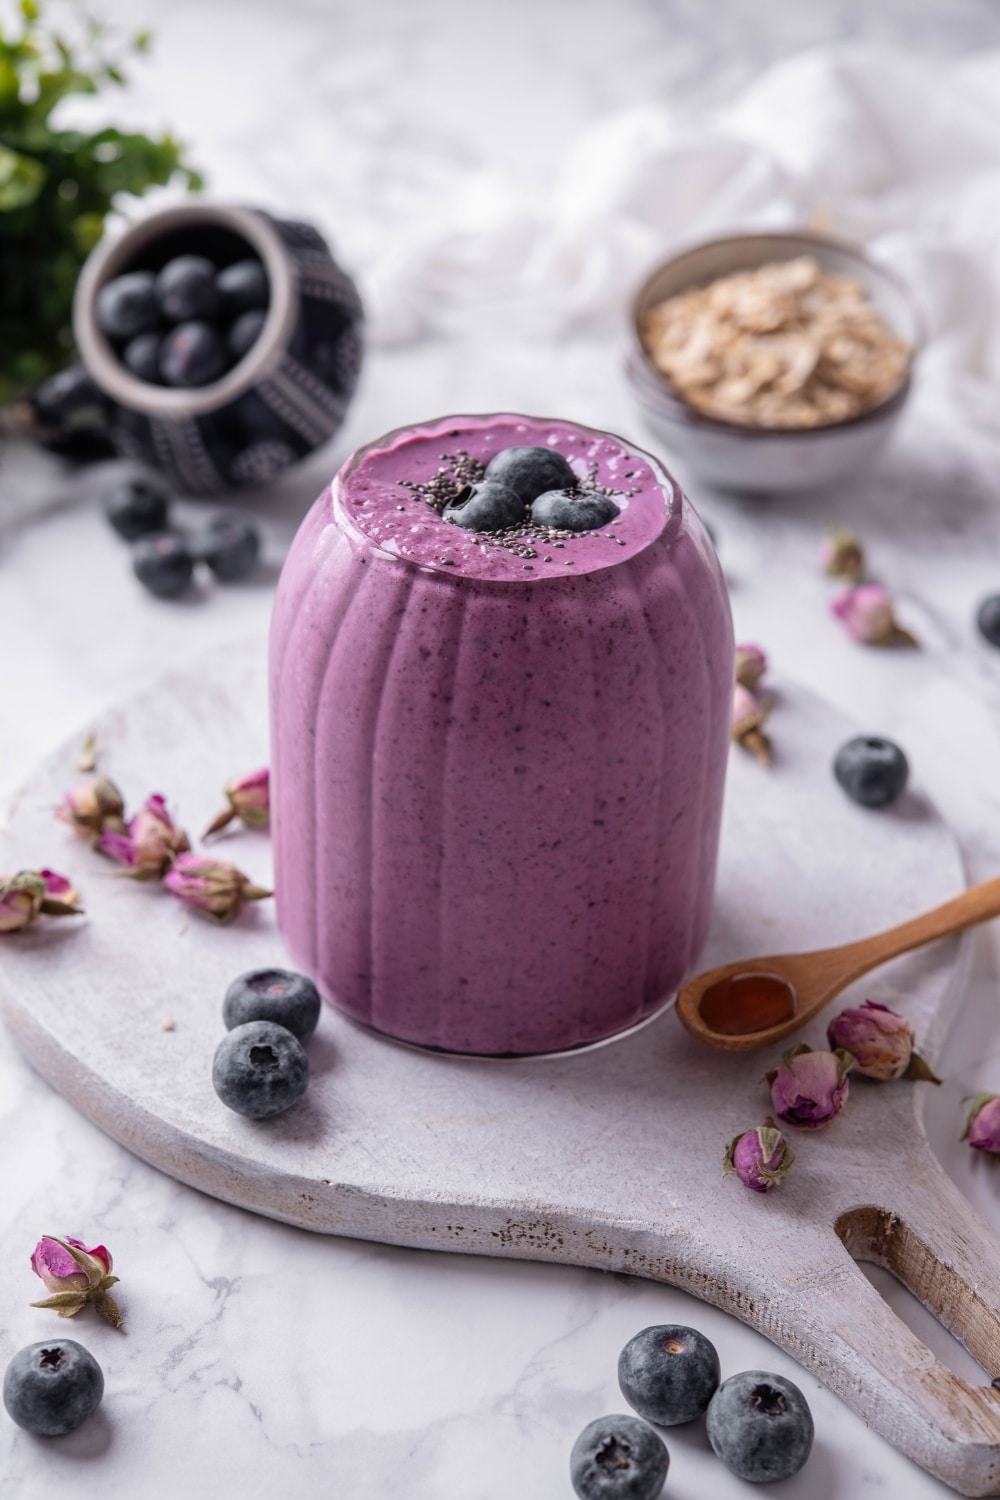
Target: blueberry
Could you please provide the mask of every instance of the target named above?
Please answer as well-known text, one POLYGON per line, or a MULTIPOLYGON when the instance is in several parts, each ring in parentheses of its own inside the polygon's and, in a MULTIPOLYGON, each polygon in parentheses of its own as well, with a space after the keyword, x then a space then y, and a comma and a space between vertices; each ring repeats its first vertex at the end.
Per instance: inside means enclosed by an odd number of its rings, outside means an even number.
POLYGON ((236 1112, 253 1119, 263 1119, 278 1115, 299 1101, 305 1093, 309 1076, 308 1058, 299 1041, 286 1027, 267 1020, 255 1020, 233 1027, 218 1045, 213 1062, 212 1077, 215 1090, 222 1102, 236 1112))
POLYGON ((218 311, 221 299, 216 284, 216 268, 210 260, 202 256, 188 254, 176 257, 164 265, 155 278, 155 296, 163 315, 173 324, 211 317, 218 311))
POLYGON ((237 977, 227 989, 223 1006, 223 1021, 229 1030, 250 1021, 265 1020, 283 1026, 302 1042, 306 1041, 316 1029, 321 1009, 320 995, 312 981, 300 973, 278 968, 252 970, 237 977))
POLYGON ((443 517, 465 528, 478 531, 498 531, 525 522, 525 504, 516 492, 504 484, 487 480, 480 484, 464 486, 444 508, 443 517))
POLYGON ((536 498, 530 506, 531 519, 541 525, 577 532, 589 531, 609 523, 619 514, 617 505, 607 496, 591 491, 563 490, 548 490, 536 498))
POLYGON ((3 1386, 4 1405, 13 1421, 20 1427, 37 1435, 60 1436, 74 1431, 96 1410, 103 1396, 104 1378, 99 1364, 88 1350, 73 1340, 55 1338, 22 1348, 12 1359, 6 1369, 3 1386))
POLYGON ((242 359, 258 340, 267 318, 266 309, 251 309, 240 314, 230 327, 227 337, 227 343, 230 354, 236 360, 242 359))
POLYGON ((151 271, 134 271, 118 277, 101 287, 95 299, 95 316, 99 327, 110 339, 127 340, 156 326, 159 320, 159 310, 155 293, 155 277, 151 271))
POLYGON ((37 386, 30 397, 33 412, 39 423, 45 428, 88 427, 106 422, 109 402, 82 364, 74 364, 49 377, 37 386))
POLYGON ((731 1472, 749 1482, 772 1482, 790 1477, 800 1470, 808 1458, 813 1441, 814 1424, 807 1402, 797 1386, 784 1377, 759 1371, 745 1371, 731 1377, 722 1383, 709 1405, 706 1418, 707 1435, 713 1451, 731 1472))
POLYGON ((194 558, 185 540, 174 532, 162 531, 140 537, 132 546, 132 564, 135 575, 148 591, 160 598, 168 599, 179 597, 190 585, 193 576, 194 558))
POLYGON ((977 623, 980 633, 991 645, 1000 647, 1000 595, 994 595, 985 599, 980 606, 977 615, 977 623))
POLYGON ((159 485, 141 477, 131 477, 121 481, 108 491, 104 501, 105 514, 112 527, 125 541, 132 541, 149 533, 165 531, 168 524, 168 498, 159 485))
POLYGON ((198 387, 206 385, 217 379, 227 367, 225 353, 218 334, 208 323, 197 321, 179 323, 164 339, 161 352, 160 372, 164 381, 173 386, 198 387))
POLYGON ((833 765, 835 778, 847 795, 860 804, 870 807, 882 807, 894 801, 903 791, 907 783, 909 769, 907 760, 902 750, 894 742, 875 736, 860 736, 847 741, 837 753, 833 765))
POLYGON ((660 1495, 669 1465, 668 1450, 659 1435, 646 1423, 631 1415, 615 1414, 600 1418, 588 1424, 574 1443, 570 1459, 570 1476, 575 1493, 582 1500, 653 1500, 660 1495))
POLYGON ((250 309, 266 308, 269 301, 269 285, 267 275, 261 261, 248 259, 231 264, 219 272, 216 278, 216 284, 224 311, 233 314, 250 309))
POLYGON ((146 332, 135 337, 126 344, 122 353, 122 359, 127 369, 139 379, 147 383, 154 384, 161 383, 160 365, 162 341, 162 336, 156 332, 146 332))
POLYGON ((220 582, 237 582, 248 576, 256 567, 260 550, 260 537, 257 528, 251 521, 235 512, 224 512, 215 517, 200 533, 193 544, 197 559, 205 562, 220 582))
POLYGON ((515 490, 527 505, 537 496, 549 490, 574 488, 577 482, 576 476, 563 456, 550 448, 530 446, 504 448, 491 459, 485 470, 486 481, 497 481, 515 490))
POLYGON ((717 1351, 711 1342, 697 1330, 679 1325, 655 1325, 646 1328, 634 1336, 621 1352, 618 1363, 618 1378, 622 1393, 631 1406, 645 1419, 666 1427, 689 1422, 703 1414, 719 1385, 721 1373, 717 1351))
POLYGON ((46 449, 78 462, 90 462, 115 456, 116 450, 110 431, 111 404, 80 363, 63 369, 39 384, 29 395, 30 407, 38 425, 38 440, 46 449))

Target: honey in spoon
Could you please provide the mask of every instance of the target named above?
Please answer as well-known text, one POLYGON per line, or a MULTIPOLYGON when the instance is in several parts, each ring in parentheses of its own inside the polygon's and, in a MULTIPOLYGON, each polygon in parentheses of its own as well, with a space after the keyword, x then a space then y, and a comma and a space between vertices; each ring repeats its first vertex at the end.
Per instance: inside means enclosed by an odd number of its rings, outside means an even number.
POLYGON ((703 1022, 718 1034, 737 1036, 751 1034, 790 1019, 796 1012, 798 999, 796 990, 788 980, 772 974, 749 972, 729 976, 708 987, 701 998, 699 1010, 703 1022))

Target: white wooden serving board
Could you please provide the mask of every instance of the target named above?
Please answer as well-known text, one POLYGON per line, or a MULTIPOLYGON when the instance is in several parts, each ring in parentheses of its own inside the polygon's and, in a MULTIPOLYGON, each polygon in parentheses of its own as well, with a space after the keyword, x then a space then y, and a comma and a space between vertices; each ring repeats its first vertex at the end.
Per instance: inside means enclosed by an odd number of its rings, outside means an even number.
MULTIPOLYGON (((0 870, 47 865, 72 875, 86 900, 87 918, 48 921, 2 943, 0 1006, 37 1070, 110 1135, 168 1173, 221 1199, 312 1230, 415 1246, 588 1265, 669 1281, 733 1313, 791 1352, 889 1440, 945 1482, 970 1495, 1000 1494, 1000 1392, 960 1381, 900 1321, 854 1263, 857 1256, 892 1269, 967 1346, 989 1375, 1000 1372, 1000 1239, 981 1222, 932 1157, 920 1124, 922 1085, 854 1083, 846 1112, 822 1133, 795 1133, 796 1167, 778 1191, 763 1198, 720 1174, 725 1143, 763 1118, 770 1100, 759 1078, 776 1057, 705 1051, 688 1038, 671 1011, 618 1042, 562 1058, 487 1062, 424 1054, 370 1035, 328 1010, 310 1047, 312 1079, 305 1101, 277 1121, 253 1123, 226 1111, 213 1092, 209 1075, 226 985, 242 969, 285 961, 270 902, 250 909, 229 929, 202 923, 158 889, 110 877, 108 865, 52 818, 63 791, 76 781, 77 740, 45 763, 16 799, 0 841, 0 870)), ((965 882, 953 838, 919 791, 882 814, 854 807, 836 787, 828 766, 852 726, 802 688, 788 688, 772 716, 777 762, 769 773, 738 751, 732 754, 717 905, 705 966, 756 953, 827 946, 897 922, 955 894, 965 882)), ((96 724, 102 769, 120 784, 131 806, 162 790, 193 837, 217 811, 224 781, 267 760, 263 643, 256 641, 172 675, 96 724)), ((921 1052, 932 1060, 961 995, 964 946, 954 940, 897 961, 847 993, 889 999, 912 1019, 921 1052)), ((242 832, 215 845, 260 882, 270 874, 267 834, 242 832)), ((823 1046, 823 1018, 804 1029, 804 1039, 823 1046)))

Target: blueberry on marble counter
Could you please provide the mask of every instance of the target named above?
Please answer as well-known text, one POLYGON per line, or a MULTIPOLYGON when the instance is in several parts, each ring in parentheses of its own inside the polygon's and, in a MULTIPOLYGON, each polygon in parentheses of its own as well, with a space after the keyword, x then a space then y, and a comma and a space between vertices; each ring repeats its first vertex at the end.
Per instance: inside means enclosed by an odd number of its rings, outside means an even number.
POLYGON ((321 1010, 321 999, 315 984, 306 976, 297 972, 279 968, 261 968, 241 974, 228 986, 223 1005, 223 1019, 228 1030, 251 1021, 266 1020, 285 1027, 301 1042, 305 1042, 315 1031, 321 1010))
POLYGON ((452 500, 446 504, 442 513, 445 520, 454 522, 465 529, 487 532, 500 531, 522 523, 526 519, 524 502, 516 491, 505 484, 487 479, 481 484, 465 485, 452 500))
POLYGON ((221 298, 216 282, 216 266, 206 257, 194 254, 186 254, 175 257, 165 264, 156 276, 155 287, 156 298, 163 316, 172 323, 212 318, 219 309, 221 298))
POLYGON ((1000 647, 1000 594, 987 597, 979 607, 977 614, 977 625, 980 633, 987 642, 996 647, 1000 647))
POLYGON ((514 490, 526 505, 546 491, 572 489, 577 485, 577 478, 567 461, 561 454, 552 449, 536 446, 520 446, 503 449, 495 455, 486 466, 484 480, 498 482, 514 490))
POLYGON ((554 489, 542 493, 532 501, 530 509, 531 519, 541 525, 576 532, 594 530, 611 522, 619 513, 619 507, 606 495, 593 491, 554 489))
POLYGON ((574 1443, 570 1459, 570 1478, 578 1500, 655 1500, 660 1495, 669 1465, 668 1450, 659 1435, 645 1422, 631 1415, 613 1414, 596 1419, 587 1425, 574 1443))
POLYGON ((104 1378, 98 1362, 88 1350, 73 1340, 54 1338, 21 1349, 10 1361, 4 1376, 3 1399, 8 1414, 19 1427, 39 1436, 62 1436, 75 1430, 96 1410, 103 1396, 104 1378))
POLYGON ((789 1478, 800 1470, 809 1456, 814 1436, 814 1423, 804 1395, 794 1383, 784 1377, 760 1371, 744 1371, 724 1381, 712 1399, 706 1415, 707 1436, 714 1452, 731 1472, 749 1482, 766 1483, 789 1478))
POLYGON ((223 346, 217 331, 207 322, 194 320, 177 324, 164 338, 160 357, 160 375, 167 384, 180 387, 200 387, 212 383, 224 372, 227 362, 223 346))
POLYGON ((104 501, 105 514, 110 524, 120 537, 131 542, 147 534, 166 530, 168 523, 168 499, 160 485, 143 477, 129 477, 113 485, 106 494, 104 501))
POLYGON ((132 566, 136 577, 149 592, 162 599, 176 599, 187 590, 193 580, 194 558, 185 540, 174 532, 162 531, 140 537, 132 546, 132 566))
POLYGON ((266 272, 261 262, 253 259, 245 259, 231 264, 217 273, 216 283, 223 309, 227 314, 234 315, 247 310, 267 308, 269 300, 269 285, 266 272))
POLYGON ((155 327, 159 323, 160 314, 155 292, 155 277, 151 271, 140 270, 123 274, 108 282, 98 291, 95 302, 95 315, 99 328, 109 338, 126 340, 155 327))
POLYGON ((713 1344, 697 1330, 680 1325, 654 1325, 644 1329, 634 1336, 622 1350, 618 1364, 619 1386, 627 1401, 646 1420, 665 1426, 689 1422, 703 1414, 719 1385, 721 1374, 719 1357, 713 1344))
POLYGON ((254 1020, 236 1026, 227 1033, 218 1046, 213 1060, 212 1079, 217 1096, 231 1109, 251 1119, 265 1119, 283 1113, 303 1097, 310 1079, 308 1058, 299 1040, 285 1026, 266 1020, 254 1020))
POLYGON ((894 801, 904 791, 910 770, 905 754, 899 746, 887 739, 875 736, 858 736, 846 742, 837 753, 833 765, 834 774, 838 783, 852 800, 867 807, 883 807, 894 801))
POLYGON ((218 513, 198 534, 193 543, 193 550, 198 560, 205 562, 219 582, 237 582, 248 576, 256 567, 260 551, 260 534, 252 521, 234 511, 218 513))

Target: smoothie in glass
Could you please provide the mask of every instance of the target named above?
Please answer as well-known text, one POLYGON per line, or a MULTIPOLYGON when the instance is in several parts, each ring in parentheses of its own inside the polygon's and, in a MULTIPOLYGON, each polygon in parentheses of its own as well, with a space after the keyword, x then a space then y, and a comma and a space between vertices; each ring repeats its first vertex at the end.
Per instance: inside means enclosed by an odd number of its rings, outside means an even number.
POLYGON ((374 1029, 411 1043, 462 1053, 513 1055, 570 1049, 628 1029, 668 1003, 697 960, 711 911, 731 713, 734 643, 727 595, 713 547, 681 490, 656 460, 615 436, 563 421, 503 415, 450 417, 390 434, 354 454, 308 514, 292 546, 278 588, 271 634, 272 796, 277 916, 290 953, 334 1005, 374 1029), (550 449, 568 460, 583 499, 601 497, 608 521, 587 532, 528 525, 483 533, 440 514, 501 450, 523 446, 550 449))

